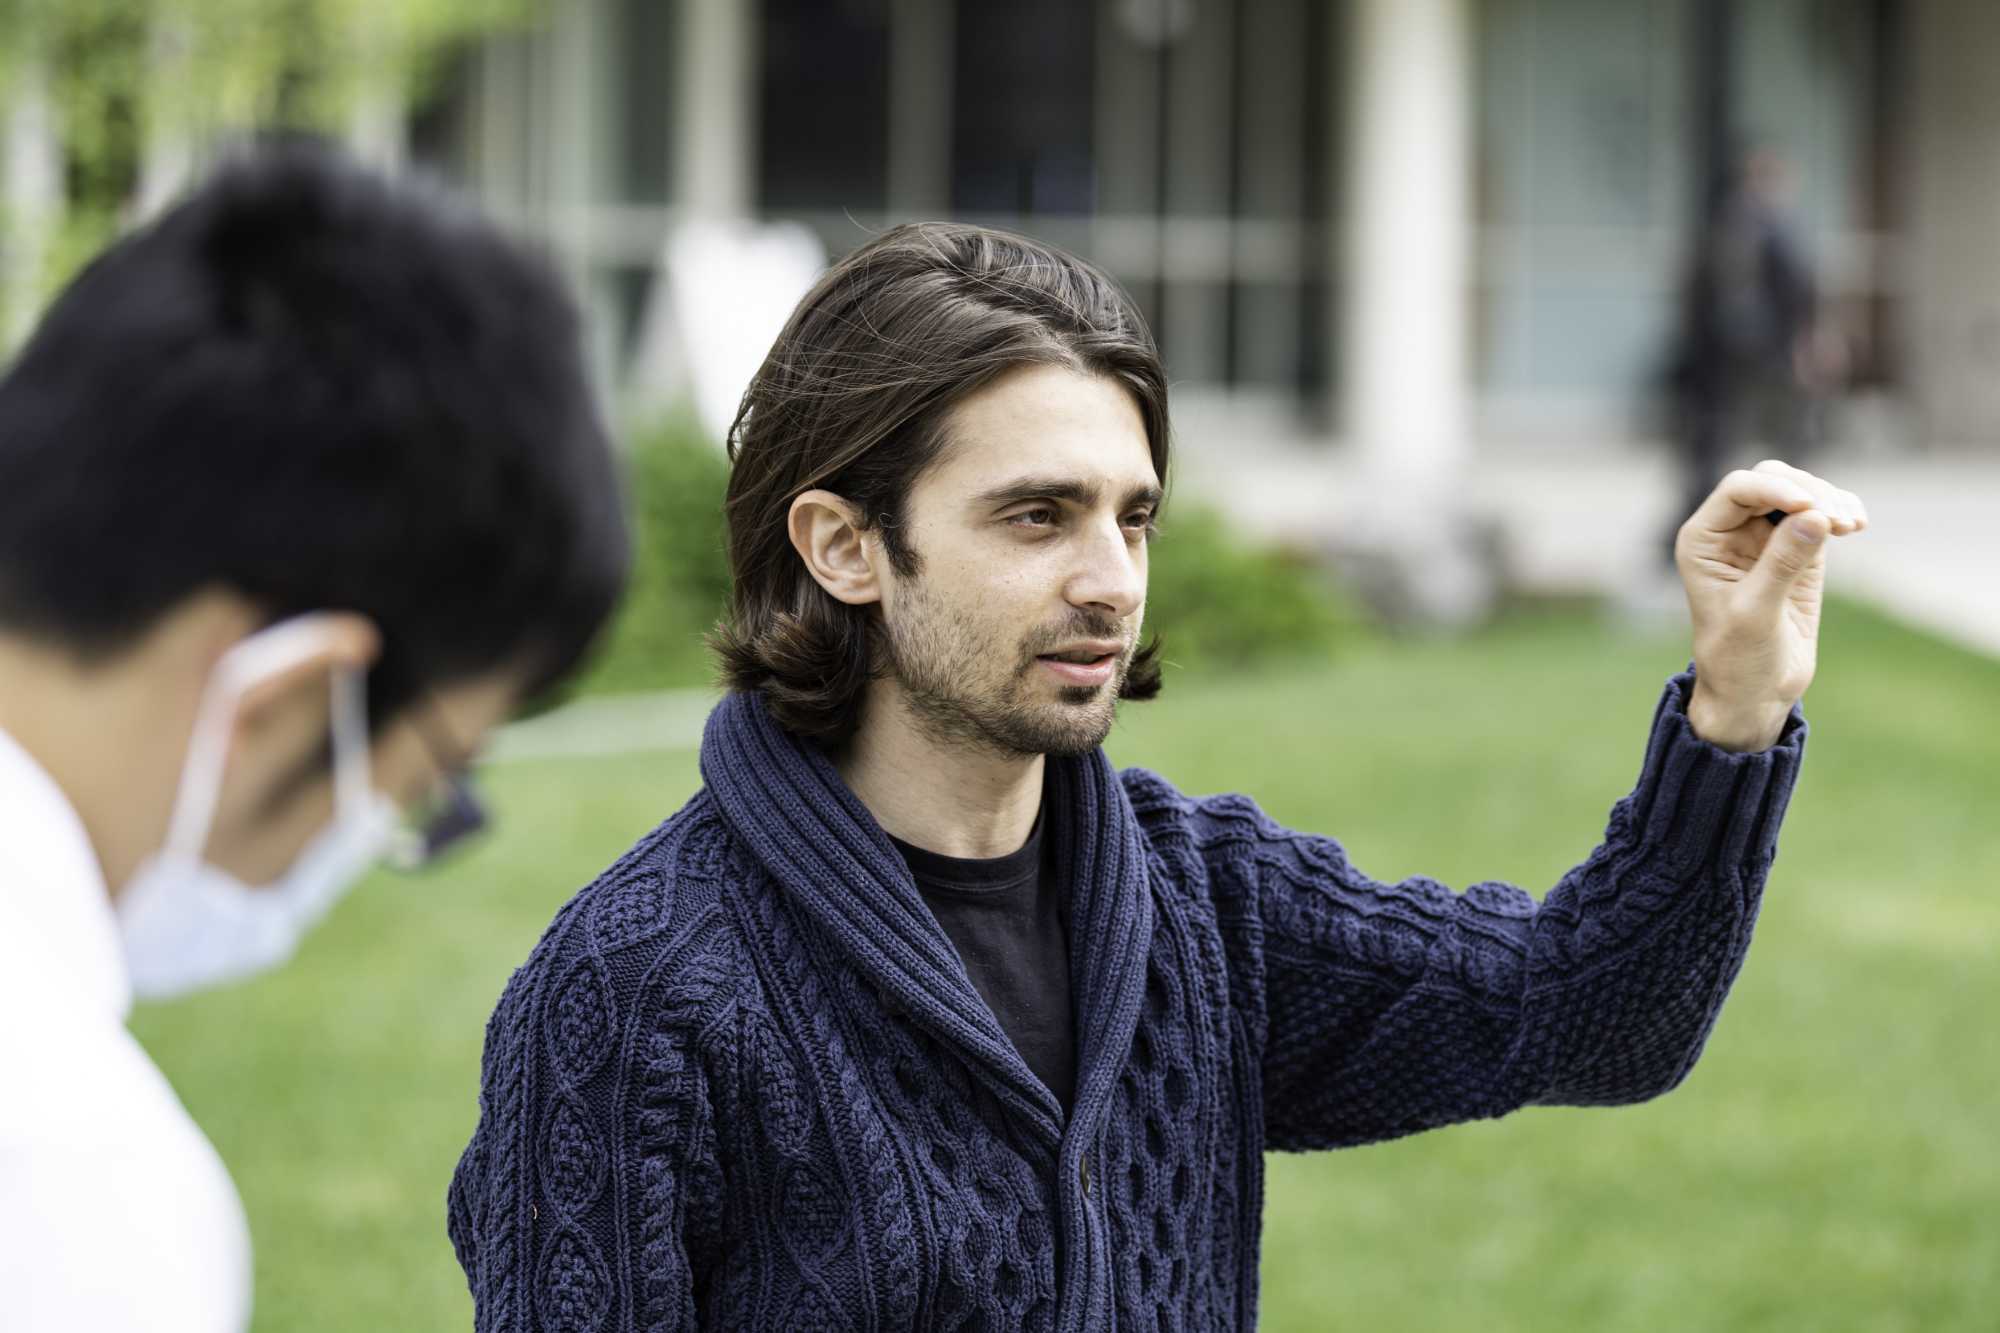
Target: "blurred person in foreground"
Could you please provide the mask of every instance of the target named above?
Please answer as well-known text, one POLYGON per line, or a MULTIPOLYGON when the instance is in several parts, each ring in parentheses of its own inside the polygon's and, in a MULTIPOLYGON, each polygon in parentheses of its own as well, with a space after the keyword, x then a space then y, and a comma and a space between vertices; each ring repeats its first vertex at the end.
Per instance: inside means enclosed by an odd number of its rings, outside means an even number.
POLYGON ((1695 615, 1693 672, 1670 679, 1647 728, 1637 789, 1614 806, 1603 841, 1540 902, 1509 886, 1372 881, 1328 837, 1279 828, 1245 795, 1190 797, 1146 770, 1114 771, 1101 749, 1121 701, 1159 693, 1158 647, 1140 647, 1149 554, 1168 470, 1167 385, 1158 353, 1128 297, 1092 268, 1034 241, 968 226, 924 225, 890 231, 836 266, 802 302, 749 387, 733 432, 728 511, 734 605, 716 640, 731 691, 709 718, 700 758, 706 787, 566 906, 507 988, 488 1029, 479 1124, 449 1191, 449 1227, 485 1330, 1246 1328, 1254 1325, 1264 1150, 1351 1146, 1540 1104, 1627 1104, 1663 1094, 1687 1076, 1742 960, 1806 737, 1797 703, 1813 674, 1825 544, 1865 522, 1855 497, 1779 464, 1727 477, 1681 530, 1682 568, 1695 615))
MULTIPOLYGON (((1837 331, 1822 322, 1816 280, 1793 203, 1794 181, 1786 159, 1768 147, 1744 153, 1719 191, 1710 218, 1699 236, 1683 292, 1682 321, 1669 379, 1678 436, 1682 496, 1675 518, 1694 510, 1746 440, 1765 440, 1766 450, 1802 463, 1815 456, 1822 441, 1825 400, 1845 371, 1846 355, 1837 331)), ((1671 563, 1675 537, 1670 533, 1663 549, 1671 563)))
POLYGON ((303 144, 245 157, 155 223, 109 248, 62 294, 0 384, 0 1078, 0 1324, 12 1333, 236 1333, 248 1326, 251 1263, 243 1211, 223 1164, 124 1025, 131 1001, 230 983, 282 962, 349 883, 398 840, 419 860, 481 821, 463 775, 487 731, 571 670, 614 604, 629 563, 614 466, 585 381, 571 305, 552 276, 454 204, 390 187, 303 144))

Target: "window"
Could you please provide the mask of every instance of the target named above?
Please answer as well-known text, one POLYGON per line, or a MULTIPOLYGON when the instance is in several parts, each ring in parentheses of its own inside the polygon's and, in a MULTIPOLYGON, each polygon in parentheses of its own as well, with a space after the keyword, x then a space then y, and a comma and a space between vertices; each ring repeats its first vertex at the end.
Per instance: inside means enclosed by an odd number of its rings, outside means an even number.
POLYGON ((888 143, 889 17, 887 0, 766 0, 764 7, 758 203, 763 210, 851 210, 858 214, 879 212, 885 205, 888 143))

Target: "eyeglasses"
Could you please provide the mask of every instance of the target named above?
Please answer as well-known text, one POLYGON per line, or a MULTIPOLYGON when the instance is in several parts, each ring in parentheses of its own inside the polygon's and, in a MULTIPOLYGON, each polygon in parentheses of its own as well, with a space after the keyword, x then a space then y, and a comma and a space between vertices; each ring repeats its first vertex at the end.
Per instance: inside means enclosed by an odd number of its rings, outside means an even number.
POLYGON ((408 872, 430 867, 440 860, 449 850, 490 826, 488 811, 472 783, 466 751, 450 741, 440 745, 439 736, 444 727, 433 718, 431 706, 412 710, 412 723, 441 774, 428 799, 408 815, 386 858, 391 867, 408 872))

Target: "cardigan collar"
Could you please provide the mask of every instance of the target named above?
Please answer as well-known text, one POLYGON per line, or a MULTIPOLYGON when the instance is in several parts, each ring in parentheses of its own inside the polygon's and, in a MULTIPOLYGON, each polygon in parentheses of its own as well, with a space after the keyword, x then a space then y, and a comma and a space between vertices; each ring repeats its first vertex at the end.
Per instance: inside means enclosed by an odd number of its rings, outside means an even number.
MULTIPOLYGON (((707 720, 701 754, 702 775, 725 820, 785 895, 862 975, 917 1024, 958 1051, 1001 1100, 1054 1148, 1065 1134, 1060 1104, 1028 1068, 968 978, 954 947, 922 899, 905 861, 823 752, 780 727, 757 691, 728 695, 707 720)), ((1043 813, 1071 902, 1071 974, 1077 1020, 1078 1080, 1072 1123, 1094 1134, 1133 1038, 1143 997, 1153 913, 1140 830, 1122 785, 1100 749, 1082 757, 1047 759, 1043 813)))

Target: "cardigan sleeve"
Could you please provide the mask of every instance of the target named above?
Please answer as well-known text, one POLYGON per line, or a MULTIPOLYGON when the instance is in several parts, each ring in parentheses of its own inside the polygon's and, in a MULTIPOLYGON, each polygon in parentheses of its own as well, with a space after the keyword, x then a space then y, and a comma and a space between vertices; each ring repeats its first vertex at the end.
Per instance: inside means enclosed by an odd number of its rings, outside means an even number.
POLYGON ((565 909, 526 964, 515 973, 488 1025, 482 1065, 479 1121, 448 1188, 447 1228, 474 1299, 476 1333, 522 1333, 604 1327, 693 1330, 698 1327, 700 1237, 711 1233, 721 1194, 707 1071, 696 1049, 695 1032, 719 989, 704 965, 673 971, 669 983, 650 985, 633 979, 670 970, 641 971, 628 952, 606 947, 605 922, 617 929, 631 914, 613 891, 594 886, 565 909))
POLYGON ((1773 749, 1742 755, 1696 738, 1684 714, 1692 675, 1671 680, 1657 709, 1638 786, 1614 806, 1603 841, 1538 903, 1519 888, 1487 881, 1457 894, 1424 877, 1384 885, 1355 870, 1335 840, 1280 829, 1242 797, 1210 798, 1191 812, 1206 861, 1242 893, 1232 952, 1248 960, 1269 1146, 1292 1149, 1336 1147, 1383 1139, 1537 1104, 1604 1105, 1641 1101, 1668 1091, 1688 1075, 1742 963, 1807 733, 1796 709, 1773 749))

